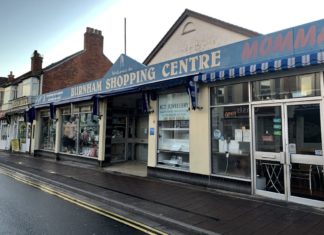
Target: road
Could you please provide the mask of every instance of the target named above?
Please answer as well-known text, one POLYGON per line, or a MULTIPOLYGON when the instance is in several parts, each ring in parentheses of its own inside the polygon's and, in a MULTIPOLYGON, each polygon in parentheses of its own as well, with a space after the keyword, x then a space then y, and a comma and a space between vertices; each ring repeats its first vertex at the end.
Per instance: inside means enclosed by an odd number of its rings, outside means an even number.
POLYGON ((117 222, 68 202, 62 199, 25 184, 17 181, 7 176, 0 174, 0 234, 4 235, 11 234, 19 235, 32 234, 36 235, 41 234, 51 235, 52 234, 58 234, 62 235, 67 234, 76 234, 80 235, 85 234, 95 235, 108 234, 130 234, 134 235, 143 233, 128 226, 117 222))

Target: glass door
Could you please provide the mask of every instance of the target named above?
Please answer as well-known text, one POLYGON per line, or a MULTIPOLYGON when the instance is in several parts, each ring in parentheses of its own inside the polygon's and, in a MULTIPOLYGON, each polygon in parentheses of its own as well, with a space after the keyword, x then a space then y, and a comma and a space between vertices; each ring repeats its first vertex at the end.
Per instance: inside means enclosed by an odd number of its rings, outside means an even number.
POLYGON ((256 194, 267 196, 279 199, 286 199, 285 174, 286 170, 285 163, 285 145, 282 131, 284 122, 283 111, 283 107, 282 103, 277 105, 271 105, 253 106, 254 139, 253 147, 254 149, 255 171, 255 190, 256 194))
POLYGON ((314 206, 324 206, 324 183, 323 166, 324 164, 322 146, 323 132, 322 133, 323 117, 321 116, 322 102, 296 102, 253 106, 254 139, 253 143, 255 170, 254 178, 256 194, 278 199, 286 200, 314 206))
POLYGON ((127 116, 114 116, 112 120, 112 127, 111 148, 111 162, 113 163, 117 162, 126 161, 127 159, 127 147, 126 140, 128 136, 127 116))
POLYGON ((287 178, 290 187, 288 187, 288 200, 316 206, 324 204, 324 190, 323 167, 324 163, 323 159, 322 142, 323 136, 322 131, 321 103, 317 102, 309 103, 293 103, 285 105, 285 109, 287 120, 286 131, 287 135, 286 139, 287 143, 287 162, 289 166, 289 174, 287 178))

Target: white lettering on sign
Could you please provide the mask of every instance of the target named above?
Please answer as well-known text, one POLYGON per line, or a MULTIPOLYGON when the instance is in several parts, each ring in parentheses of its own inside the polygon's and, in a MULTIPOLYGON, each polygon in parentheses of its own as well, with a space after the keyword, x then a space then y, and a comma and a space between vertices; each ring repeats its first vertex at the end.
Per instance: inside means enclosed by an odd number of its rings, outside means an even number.
POLYGON ((95 82, 79 85, 71 88, 71 97, 73 97, 87 94, 96 93, 102 91, 102 88, 101 81, 95 81, 95 82))
POLYGON ((143 83, 147 81, 150 81, 155 80, 156 76, 155 71, 155 67, 149 67, 151 68, 147 68, 137 71, 112 77, 106 80, 106 89, 109 90, 111 89, 124 87, 130 85, 134 85, 143 83))
POLYGON ((162 75, 165 79, 165 77, 180 75, 184 74, 189 72, 190 73, 198 71, 203 70, 211 69, 220 66, 220 62, 221 56, 220 50, 219 50, 211 52, 211 53, 202 54, 198 56, 194 56, 187 58, 170 62, 171 63, 165 63, 162 68, 162 75))

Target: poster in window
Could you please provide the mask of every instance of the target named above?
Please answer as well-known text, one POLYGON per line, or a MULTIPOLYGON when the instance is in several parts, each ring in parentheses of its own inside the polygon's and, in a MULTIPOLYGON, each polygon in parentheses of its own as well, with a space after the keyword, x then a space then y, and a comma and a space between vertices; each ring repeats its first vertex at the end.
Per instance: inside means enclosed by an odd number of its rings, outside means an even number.
POLYGON ((173 94, 161 95, 159 98, 159 121, 180 120, 188 120, 189 118, 189 99, 187 93, 171 93, 173 94))

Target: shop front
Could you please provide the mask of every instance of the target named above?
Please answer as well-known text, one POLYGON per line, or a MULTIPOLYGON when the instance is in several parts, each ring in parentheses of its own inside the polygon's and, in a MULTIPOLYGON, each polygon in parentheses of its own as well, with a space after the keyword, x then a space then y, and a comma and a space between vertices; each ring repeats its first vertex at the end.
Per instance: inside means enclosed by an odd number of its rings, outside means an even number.
MULTIPOLYGON (((323 42, 321 38, 323 30, 323 20, 269 35, 259 37, 224 47, 222 52, 227 52, 224 60, 230 63, 220 69, 197 75, 194 79, 203 91, 207 86, 209 90, 211 158, 211 176, 209 184, 222 180, 228 180, 227 187, 234 181, 237 185, 249 183, 253 194, 320 207, 324 206, 323 141, 323 65, 323 42), (296 51, 290 51, 293 44, 296 51), (303 37, 307 34, 309 38, 303 37), (231 57, 228 61, 227 56, 231 57)), ((218 183, 217 188, 226 188, 218 183)), ((206 106, 204 102, 199 105, 206 106)))
MULTIPOLYGON (((103 79, 78 85, 42 95, 38 99, 35 106, 37 115, 34 125, 36 131, 33 139, 34 143, 32 152, 37 155, 69 159, 94 163, 98 162, 101 166, 132 160, 147 162, 148 142, 148 112, 147 108, 144 104, 147 97, 143 92, 138 89, 127 89, 127 91, 109 93, 106 91, 108 84, 103 77, 103 79)), ((106 76, 111 76, 112 71, 116 74, 120 73, 119 71, 125 69, 119 66, 121 62, 127 64, 128 72, 130 67, 134 68, 138 67, 143 68, 143 65, 136 62, 126 56, 122 55, 112 68, 108 71, 106 76)), ((119 85, 119 82, 112 82, 111 86, 119 85)))
POLYGON ((141 93, 136 92, 131 94, 110 96, 106 98, 108 103, 107 110, 106 137, 106 152, 105 159, 111 163, 118 163, 128 161, 136 161, 147 162, 148 136, 148 114, 143 109, 143 101, 141 93))
POLYGON ((8 144, 8 135, 9 137, 8 130, 8 120, 7 116, 6 116, 4 111, 1 111, 0 114, 0 149, 3 150, 8 150, 10 146, 10 144, 8 144))
POLYGON ((254 139, 253 146, 255 170, 255 180, 256 184, 255 189, 257 194, 299 202, 306 204, 323 205, 314 200, 324 201, 324 194, 323 187, 324 183, 323 174, 323 168, 324 162, 322 150, 323 144, 323 123, 323 90, 322 86, 323 82, 323 71, 316 73, 311 73, 280 78, 273 80, 272 79, 252 83, 252 88, 255 92, 252 98, 252 107, 251 112, 253 123, 254 139), (261 90, 261 83, 268 84, 268 86, 262 86, 266 90, 261 90), (273 99, 273 103, 268 101, 273 99))
POLYGON ((52 103, 47 106, 51 107, 42 107, 36 108, 36 121, 34 122, 35 134, 33 138, 34 143, 32 152, 37 155, 55 157, 59 159, 60 157, 73 158, 79 157, 85 159, 90 159, 98 160, 99 136, 99 116, 93 114, 93 101, 92 103, 89 97, 86 101, 82 102, 56 103, 56 106, 52 103))
MULTIPOLYGON (((46 117, 46 112, 36 119, 36 131, 42 122, 47 126, 53 126, 37 137, 45 140, 44 135, 53 136, 48 130, 55 131, 54 153, 93 159, 102 163, 114 163, 130 160, 142 160, 147 162, 148 175, 152 176, 226 190, 269 197, 284 200, 319 206, 324 205, 323 144, 323 107, 324 89, 323 82, 324 44, 323 35, 324 21, 319 21, 268 35, 252 38, 248 40, 149 66, 136 64, 123 54, 102 79, 51 93, 41 95, 35 104, 40 106, 51 104, 56 107, 56 115, 52 124, 46 117)), ((39 149, 41 145, 39 141, 34 148, 39 149)))
POLYGON ((253 80, 236 83, 228 82, 223 85, 210 88, 211 118, 212 174, 219 177, 230 178, 243 181, 251 180, 254 193, 262 196, 319 206, 323 206, 324 197, 323 184, 324 186, 323 171, 324 160, 322 152, 323 118, 322 112, 323 104, 323 72, 309 72, 305 71, 301 73, 286 73, 283 77, 278 73, 270 78, 259 76, 253 80))
POLYGON ((4 150, 9 150, 17 152, 29 153, 30 149, 31 128, 31 124, 26 121, 25 114, 25 109, 21 109, 19 110, 11 110, 6 113, 7 117, 6 120, 1 122, 2 126, 2 134, 1 139, 3 143, 4 150))

